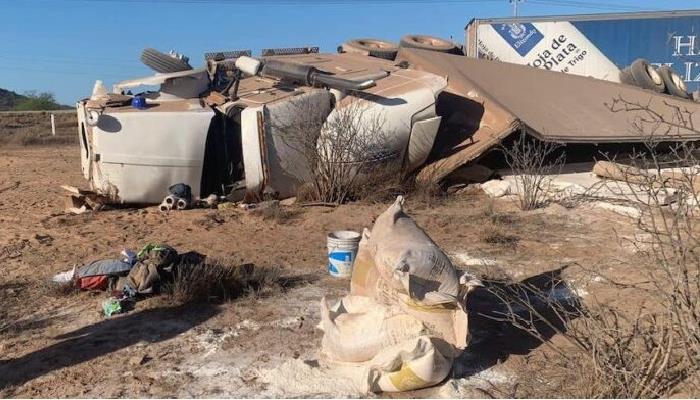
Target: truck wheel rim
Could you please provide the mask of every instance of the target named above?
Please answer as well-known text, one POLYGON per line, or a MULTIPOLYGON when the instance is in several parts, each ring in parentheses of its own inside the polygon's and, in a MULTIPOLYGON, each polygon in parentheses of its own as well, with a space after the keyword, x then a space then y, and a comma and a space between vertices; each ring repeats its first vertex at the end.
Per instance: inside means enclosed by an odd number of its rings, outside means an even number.
POLYGON ((655 70, 653 66, 649 65, 648 67, 647 65, 647 71, 653 82, 657 85, 662 85, 663 81, 659 73, 655 70))
POLYGON ((674 73, 673 75, 672 73, 672 82, 673 82, 675 86, 684 91, 687 91, 687 87, 684 81, 679 75, 674 73))

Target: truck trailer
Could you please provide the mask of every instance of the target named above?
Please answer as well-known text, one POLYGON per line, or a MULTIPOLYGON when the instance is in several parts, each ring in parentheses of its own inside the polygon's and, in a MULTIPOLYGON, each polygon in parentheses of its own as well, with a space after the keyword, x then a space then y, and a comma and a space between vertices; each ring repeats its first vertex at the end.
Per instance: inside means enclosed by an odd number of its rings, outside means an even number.
POLYGON ((542 69, 586 76, 616 82, 620 82, 620 71, 638 59, 647 59, 652 65, 672 67, 682 77, 689 93, 700 89, 700 10, 624 13, 503 18, 495 19, 472 19, 465 28, 465 53, 470 57, 496 60, 531 66, 542 69))

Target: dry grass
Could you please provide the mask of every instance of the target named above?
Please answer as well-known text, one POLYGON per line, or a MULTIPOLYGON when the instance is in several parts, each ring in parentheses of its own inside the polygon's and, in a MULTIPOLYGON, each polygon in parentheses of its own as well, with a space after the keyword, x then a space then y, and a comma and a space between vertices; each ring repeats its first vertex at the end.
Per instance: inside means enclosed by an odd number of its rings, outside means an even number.
POLYGON ((60 135, 53 136, 49 134, 38 134, 34 133, 18 138, 16 138, 22 146, 39 146, 62 145, 71 145, 78 144, 78 139, 76 135, 64 136, 58 136, 60 135))
POLYGON ((412 202, 427 208, 437 207, 445 204, 445 202, 449 200, 449 197, 440 185, 433 183, 420 183, 416 182, 407 188, 407 196, 412 202))
POLYGON ((34 146, 78 144, 77 125, 77 117, 75 113, 55 113, 56 127, 56 136, 51 135, 50 112, 34 113, 0 113, 0 144, 7 145, 34 146))
POLYGON ((39 291, 43 294, 53 298, 59 297, 72 296, 77 294, 81 291, 78 286, 72 283, 60 283, 54 282, 50 280, 43 280, 38 282, 39 291))
POLYGON ((199 218, 194 219, 192 222, 193 225, 202 227, 207 230, 211 229, 226 222, 226 218, 221 212, 217 210, 218 211, 210 211, 205 214, 199 218))
MULTIPOLYGON (((698 172, 697 168, 685 168, 669 178, 661 172, 668 165, 696 166, 700 164, 694 145, 685 143, 669 148, 660 148, 653 135, 657 131, 647 131, 649 121, 654 121, 654 129, 678 129, 679 121, 693 121, 677 109, 677 118, 670 123, 651 113, 635 127, 645 148, 628 161, 632 171, 647 171, 641 174, 628 174, 620 170, 619 187, 633 193, 641 193, 636 203, 642 213, 635 221, 635 236, 628 240, 634 249, 634 257, 625 258, 624 253, 610 261, 611 265, 586 266, 587 270, 601 277, 610 290, 618 294, 617 298, 600 301, 594 296, 587 296, 585 305, 580 303, 571 308, 553 302, 550 293, 521 285, 519 290, 492 292, 508 306, 501 319, 534 338, 547 348, 546 352, 532 359, 521 369, 519 387, 502 395, 522 397, 548 397, 554 393, 560 397, 597 398, 654 398, 671 396, 680 389, 682 393, 696 396, 700 391, 696 376, 700 370, 700 222, 697 205, 700 199, 696 187, 698 172), (611 266, 624 265, 636 271, 630 280, 619 281, 610 276, 611 266), (676 205, 669 207, 661 195, 675 188, 680 195, 676 205), (542 326, 555 333, 555 337, 543 333, 542 326), (539 304, 547 304, 546 314, 539 304)), ((487 240, 497 240, 498 232, 487 233, 487 240)), ((626 104, 625 107, 644 109, 644 105, 626 104)))
POLYGON ((67 284, 60 284, 44 279, 0 283, 0 330, 0 338, 7 337, 19 337, 26 335, 27 331, 43 329, 54 323, 54 319, 59 318, 51 314, 44 314, 34 307, 28 305, 29 299, 39 299, 40 303, 49 304, 72 301, 70 298, 79 294, 79 290, 75 285, 67 284))
POLYGON ((496 226, 487 226, 481 233, 480 237, 481 241, 488 244, 501 246, 506 247, 516 247, 520 239, 518 236, 510 234, 504 231, 496 226))
POLYGON ((545 350, 524 359, 525 364, 519 368, 519 378, 516 386, 497 388, 498 396, 525 398, 557 397, 564 398, 654 398, 668 396, 679 383, 686 380, 691 370, 679 355, 670 350, 675 346, 672 339, 671 327, 643 307, 636 313, 621 311, 615 307, 602 304, 585 305, 569 302, 566 306, 553 300, 551 294, 520 285, 520 290, 511 289, 510 293, 500 292, 499 296, 512 307, 506 318, 513 326, 545 344, 545 350), (553 332, 558 336, 549 338, 553 332), (528 296, 522 296, 527 290, 528 296))
POLYGON ((273 205, 258 209, 254 209, 250 211, 251 215, 257 216, 267 221, 282 225, 289 224, 298 219, 303 213, 301 209, 294 207, 290 207, 282 206, 278 204, 273 205))
POLYGON ((223 303, 250 294, 263 295, 279 286, 281 273, 279 268, 257 266, 253 264, 233 264, 225 260, 196 264, 190 264, 180 265, 174 275, 174 281, 165 288, 166 293, 171 294, 174 300, 179 303, 206 302, 223 303))
POLYGON ((296 197, 296 201, 300 203, 313 202, 319 198, 316 194, 315 189, 313 185, 309 183, 303 183, 297 188, 296 197))
POLYGON ((492 212, 490 216, 490 220, 492 224, 497 225, 514 225, 519 222, 518 217, 512 214, 498 213, 492 212))
POLYGON ((509 213, 497 212, 494 207, 493 199, 489 199, 486 204, 483 210, 482 219, 481 223, 483 228, 480 232, 479 237, 482 242, 492 245, 509 248, 515 248, 521 239, 516 233, 521 231, 521 221, 516 215, 509 213))

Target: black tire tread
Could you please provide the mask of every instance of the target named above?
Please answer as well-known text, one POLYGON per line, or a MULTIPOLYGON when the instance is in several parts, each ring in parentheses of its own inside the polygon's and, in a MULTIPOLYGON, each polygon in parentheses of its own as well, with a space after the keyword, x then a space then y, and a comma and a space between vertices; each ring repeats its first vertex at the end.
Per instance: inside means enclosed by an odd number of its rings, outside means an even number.
POLYGON ((620 82, 624 84, 633 86, 637 86, 637 85, 631 72, 629 68, 626 68, 620 71, 620 82))
POLYGON ((155 71, 161 73, 171 73, 185 71, 193 68, 186 62, 151 48, 148 48, 143 50, 140 58, 143 63, 155 71))
POLYGON ((665 87, 663 84, 657 85, 652 79, 647 71, 648 61, 641 59, 637 59, 629 67, 634 80, 639 87, 650 90, 660 93, 664 93, 665 87))
POLYGON ((665 65, 658 68, 657 71, 661 76, 664 82, 667 94, 685 99, 690 98, 690 94, 675 85, 672 78, 672 74, 675 73, 671 67, 665 65))
POLYGON ((454 53, 456 48, 455 44, 447 40, 431 36, 425 35, 406 35, 401 38, 400 41, 399 47, 407 48, 411 48, 434 51, 448 53, 454 53), (436 45, 421 43, 415 39, 417 38, 425 38, 433 40, 440 42, 443 42, 443 45, 436 45))
POLYGON ((351 47, 363 51, 367 51, 370 56, 390 60, 394 60, 398 52, 398 46, 390 42, 382 40, 376 39, 354 39, 344 43, 344 47, 345 46, 351 47), (365 41, 375 41, 382 42, 393 47, 385 49, 379 49, 364 44, 365 41))

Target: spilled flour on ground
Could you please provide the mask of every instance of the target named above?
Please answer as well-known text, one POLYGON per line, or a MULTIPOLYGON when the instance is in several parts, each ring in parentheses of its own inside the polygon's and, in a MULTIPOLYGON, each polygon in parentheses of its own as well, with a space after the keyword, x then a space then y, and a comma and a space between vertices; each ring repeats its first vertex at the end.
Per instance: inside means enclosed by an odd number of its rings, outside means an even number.
POLYGON ((482 390, 490 390, 494 386, 507 385, 513 383, 514 379, 510 374, 498 370, 494 367, 476 373, 466 378, 456 379, 451 379, 444 383, 439 389, 437 393, 437 397, 446 398, 484 398, 485 394, 482 390))
POLYGON ((364 369, 352 366, 335 366, 331 367, 311 365, 303 360, 296 359, 287 361, 275 368, 261 371, 260 380, 268 385, 265 392, 260 394, 264 397, 288 398, 293 397, 308 397, 321 398, 330 397, 353 398, 372 396, 367 390, 366 375, 364 369))
POLYGON ((492 259, 487 258, 471 257, 468 253, 464 252, 456 252, 449 255, 457 262, 455 264, 465 267, 486 266, 493 266, 497 265, 497 261, 492 259))
POLYGON ((228 338, 240 336, 239 335, 238 331, 218 332, 208 329, 204 333, 197 335, 195 339, 197 343, 204 352, 203 358, 205 358, 221 350, 223 344, 228 338))

